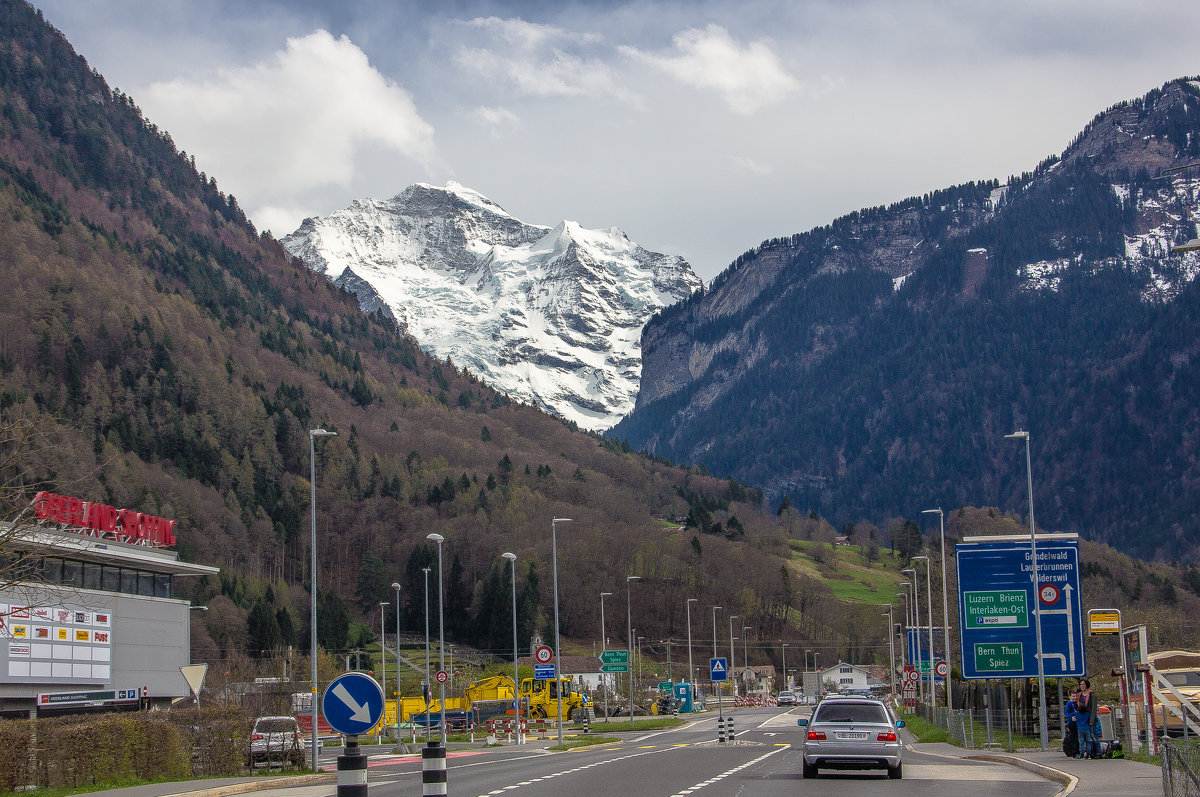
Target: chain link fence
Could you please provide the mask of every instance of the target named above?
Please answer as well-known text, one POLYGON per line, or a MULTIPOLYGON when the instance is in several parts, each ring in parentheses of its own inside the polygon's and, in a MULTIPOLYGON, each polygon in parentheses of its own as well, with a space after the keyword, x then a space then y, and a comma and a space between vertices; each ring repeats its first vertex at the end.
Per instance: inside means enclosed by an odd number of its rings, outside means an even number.
POLYGON ((1200 797, 1200 748, 1193 744, 1170 741, 1160 745, 1163 791, 1165 797, 1200 797))

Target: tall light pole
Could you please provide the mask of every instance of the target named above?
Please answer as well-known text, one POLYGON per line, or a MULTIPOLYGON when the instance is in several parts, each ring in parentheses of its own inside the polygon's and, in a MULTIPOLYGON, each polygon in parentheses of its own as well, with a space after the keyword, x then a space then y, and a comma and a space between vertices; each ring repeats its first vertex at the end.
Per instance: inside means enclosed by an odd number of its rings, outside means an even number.
POLYGON ((888 612, 886 615, 880 615, 888 618, 889 622, 888 627, 889 647, 890 669, 890 690, 893 697, 895 693, 895 654, 894 647, 895 631, 892 614, 892 604, 887 604, 888 612))
POLYGON ((753 627, 745 626, 743 628, 743 675, 743 680, 745 680, 748 669, 748 632, 753 627))
MULTIPOLYGON (((731 654, 729 660, 729 667, 727 671, 727 676, 736 670, 736 652, 734 631, 733 624, 734 620, 741 619, 736 615, 729 616, 730 628, 730 634, 731 654)), ((736 679, 733 679, 733 696, 736 698, 738 694, 738 685, 736 679)))
MULTIPOLYGON (((717 632, 716 617, 717 613, 723 607, 717 606, 712 606, 713 628, 713 639, 714 659, 719 657, 719 653, 717 643, 717 632)), ((716 689, 716 684, 715 680, 711 680, 712 671, 710 666, 710 682, 713 692, 717 695, 719 714, 719 718, 723 723, 723 707, 721 695, 716 689)))
POLYGON ((939 519, 943 609, 943 623, 945 654, 945 659, 947 663, 946 690, 946 699, 948 711, 953 709, 953 695, 951 686, 952 664, 951 652, 952 648, 950 637, 948 618, 948 604, 946 554, 945 545, 944 514, 941 508, 924 510, 921 514, 937 514, 939 519))
POLYGON ((310 444, 311 532, 311 613, 310 617, 311 637, 310 653, 311 659, 311 763, 314 770, 318 770, 318 683, 317 660, 318 639, 317 628, 317 602, 318 598, 317 585, 316 522, 315 450, 315 437, 336 436, 338 433, 319 428, 309 430, 310 444))
POLYGON ((936 702, 935 673, 934 669, 935 661, 933 638, 933 624, 931 582, 930 575, 931 564, 928 556, 915 556, 912 561, 924 560, 926 564, 927 588, 927 609, 929 624, 929 631, 928 635, 930 666, 929 680, 930 688, 931 711, 936 717, 936 702))
MULTIPOLYGON (((911 645, 909 643, 907 630, 911 625, 911 596, 907 590, 902 590, 896 597, 903 599, 905 604, 904 611, 903 623, 901 623, 901 656, 902 666, 909 661, 912 657, 911 645)), ((897 587, 910 587, 911 583, 906 581, 898 583, 897 587)), ((905 682, 901 688, 903 690, 908 688, 905 682)))
POLYGON ((689 688, 694 679, 694 673, 692 655, 692 638, 690 616, 690 607, 693 602, 698 602, 698 598, 687 598, 685 605, 687 617, 688 641, 688 674, 689 688))
MULTIPOLYGON (((517 721, 516 726, 520 728, 521 718, 519 692, 519 669, 518 665, 519 653, 517 618, 516 585, 516 554, 509 552, 504 552, 501 556, 511 562, 512 590, 513 642, 514 685, 513 689, 514 715, 517 721)), ((516 735, 518 743, 521 743, 521 735, 519 729, 516 735)))
POLYGON ((641 579, 641 576, 631 575, 627 577, 627 643, 629 654, 629 666, 628 670, 629 674, 629 705, 630 727, 634 729, 634 716, 633 712, 634 704, 633 657, 633 632, 631 622, 631 592, 630 585, 632 581, 641 579))
POLYGON ((1046 702, 1046 692, 1043 651, 1042 629, 1039 593, 1040 589, 1039 568, 1037 553, 1035 517, 1034 513, 1030 442, 1029 432, 1025 431, 1017 431, 1012 434, 1005 435, 1005 439, 1024 439, 1026 454, 1031 552, 1033 605, 1032 609, 1035 618, 1036 636, 1036 653, 1039 688, 1039 724, 1041 751, 1048 750, 1048 728, 1046 702))
MULTIPOLYGON (((607 640, 605 626, 605 609, 604 598, 614 594, 610 592, 600 592, 601 618, 601 628, 602 632, 601 651, 607 650, 607 640)), ((609 716, 609 698, 607 684, 607 673, 600 676, 605 683, 605 723, 607 724, 609 716)))
POLYGON ((445 684, 440 675, 445 671, 444 611, 442 551, 443 536, 436 533, 427 534, 427 539, 437 543, 438 561, 439 636, 439 706, 441 717, 440 727, 441 731, 441 746, 446 746, 445 684))
POLYGON ((782 643, 781 645, 783 677, 783 690, 785 691, 791 689, 791 687, 788 681, 786 662, 786 649, 790 643, 782 643))
POLYGON ((557 522, 571 522, 572 518, 552 518, 552 542, 555 640, 554 646, 555 664, 555 688, 557 708, 557 740, 559 745, 563 743, 562 690, 561 672, 562 654, 560 646, 557 564, 556 527, 557 522))
MULTIPOLYGON (((385 624, 386 606, 391 605, 387 602, 380 602, 381 616, 381 636, 380 640, 381 648, 381 683, 383 692, 385 696, 385 708, 386 706, 386 690, 387 686, 386 671, 386 641, 385 624)), ((381 732, 377 735, 377 743, 382 743, 382 722, 379 727, 381 732)), ((398 651, 398 639, 397 641, 397 653, 398 651)))
MULTIPOLYGON (((401 584, 398 582, 394 582, 390 585, 396 594, 396 634, 397 638, 396 651, 396 685, 394 696, 397 702, 397 723, 400 723, 400 680, 401 658, 399 649, 400 627, 400 598, 401 584)), ((399 725, 397 725, 397 738, 399 738, 399 725)))
POLYGON ((918 694, 920 702, 924 703, 924 677, 921 669, 922 651, 920 636, 919 591, 915 568, 901 570, 902 573, 911 574, 910 586, 912 590, 912 600, 911 604, 914 611, 914 626, 916 630, 915 639, 916 643, 914 660, 918 676, 918 694))
MULTIPOLYGON (((425 618, 425 647, 426 651, 425 684, 427 694, 431 694, 432 687, 430 667, 430 629, 429 606, 429 575, 431 571, 432 567, 424 567, 422 570, 424 574, 425 618)), ((426 708, 427 712, 429 707, 427 702, 426 708)), ((427 742, 428 740, 428 729, 427 731, 427 742)))

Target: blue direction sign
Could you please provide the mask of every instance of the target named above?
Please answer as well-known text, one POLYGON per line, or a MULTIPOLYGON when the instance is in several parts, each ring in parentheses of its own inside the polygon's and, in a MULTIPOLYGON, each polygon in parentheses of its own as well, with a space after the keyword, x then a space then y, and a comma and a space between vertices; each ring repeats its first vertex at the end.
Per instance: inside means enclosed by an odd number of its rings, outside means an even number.
POLYGON ((962 673, 965 679, 1037 677, 1037 615, 1041 617, 1043 670, 1047 677, 1080 676, 1086 674, 1083 613, 1081 607, 1078 536, 1072 535, 1037 535, 1038 585, 1034 586, 1031 547, 1028 537, 979 538, 956 545, 962 673))
MULTIPOLYGON (((930 631, 929 626, 908 628, 907 637, 908 656, 907 663, 912 664, 921 681, 929 682, 933 668, 929 647, 930 631)), ((943 641, 944 633, 943 628, 936 626, 933 630, 934 650, 933 662, 944 660, 945 656, 945 649, 943 641)), ((940 684, 944 679, 934 674, 935 681, 940 684)))
POLYGON ((330 683, 323 694, 322 701, 323 712, 329 724, 335 731, 347 735, 359 735, 367 732, 378 723, 383 713, 384 697, 382 689, 373 678, 362 673, 352 672, 340 676, 330 683))
POLYGON ((555 664, 538 665, 534 664, 534 678, 537 680, 550 680, 555 678, 555 664))
POLYGON ((710 667, 710 681, 726 681, 728 677, 727 659, 723 656, 709 659, 710 667))

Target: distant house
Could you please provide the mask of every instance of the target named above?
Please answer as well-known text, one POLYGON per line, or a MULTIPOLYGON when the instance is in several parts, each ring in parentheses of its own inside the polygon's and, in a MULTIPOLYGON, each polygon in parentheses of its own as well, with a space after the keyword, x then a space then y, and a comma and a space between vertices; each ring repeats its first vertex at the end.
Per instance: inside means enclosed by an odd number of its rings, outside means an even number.
POLYGON ((832 682, 836 684, 839 691, 868 690, 882 686, 882 680, 867 667, 839 661, 838 663, 830 667, 820 670, 820 683, 823 690, 826 683, 832 682))
POLYGON ((732 674, 734 679, 739 683, 739 693, 746 696, 765 697, 773 694, 776 671, 773 665, 743 667, 735 668, 732 674))

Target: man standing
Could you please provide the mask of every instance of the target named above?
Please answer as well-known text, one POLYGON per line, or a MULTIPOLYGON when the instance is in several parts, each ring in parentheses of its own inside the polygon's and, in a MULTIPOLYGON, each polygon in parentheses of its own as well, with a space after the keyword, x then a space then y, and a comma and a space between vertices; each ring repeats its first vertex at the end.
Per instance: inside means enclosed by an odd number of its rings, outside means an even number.
POLYGON ((1096 735, 1098 720, 1098 708, 1096 696, 1091 690, 1089 678, 1082 678, 1079 683, 1080 693, 1077 702, 1078 717, 1076 722, 1080 751, 1076 758, 1100 758, 1100 747, 1096 735))

